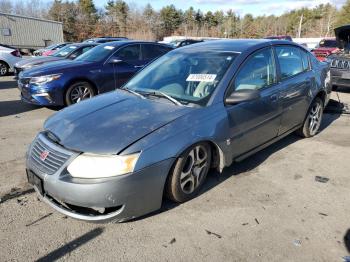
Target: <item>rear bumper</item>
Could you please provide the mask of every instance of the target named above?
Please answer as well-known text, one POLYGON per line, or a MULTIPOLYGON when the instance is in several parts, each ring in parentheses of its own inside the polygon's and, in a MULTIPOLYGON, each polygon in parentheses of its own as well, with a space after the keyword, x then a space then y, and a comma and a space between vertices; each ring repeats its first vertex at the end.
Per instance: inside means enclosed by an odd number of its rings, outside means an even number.
POLYGON ((345 78, 344 79, 343 74, 346 73, 350 75, 350 70, 340 70, 332 68, 331 71, 332 80, 332 84, 333 86, 346 87, 350 87, 350 78, 345 78))
POLYGON ((72 177, 68 174, 62 175, 46 175, 36 174, 43 182, 43 192, 42 194, 36 189, 43 199, 47 203, 56 210, 66 215, 77 219, 94 222, 106 222, 111 220, 120 222, 144 215, 160 208, 162 200, 164 184, 172 163, 173 159, 168 159, 155 164, 131 174, 124 175, 106 179, 77 179, 72 177), (104 212, 97 212, 100 208, 104 212))

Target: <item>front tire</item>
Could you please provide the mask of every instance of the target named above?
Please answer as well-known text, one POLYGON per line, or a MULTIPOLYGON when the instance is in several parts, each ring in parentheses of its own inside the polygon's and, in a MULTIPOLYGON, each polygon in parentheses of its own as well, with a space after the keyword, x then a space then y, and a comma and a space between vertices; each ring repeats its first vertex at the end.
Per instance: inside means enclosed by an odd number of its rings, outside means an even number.
POLYGON ((175 164, 170 173, 166 183, 166 194, 169 199, 175 202, 181 203, 189 200, 196 196, 203 184, 210 168, 211 160, 211 146, 207 143, 197 143, 188 149, 177 159, 175 164))
POLYGON ((65 101, 68 106, 73 104, 78 103, 84 100, 91 98, 95 95, 94 90, 91 84, 85 81, 78 81, 80 82, 76 82, 71 85, 70 85, 65 94, 65 101))
POLYGON ((319 130, 322 121, 324 106, 324 104, 321 98, 317 97, 316 97, 312 103, 308 111, 307 115, 305 119, 302 127, 298 130, 297 129, 297 134, 302 137, 307 138, 311 137, 315 135, 316 135, 319 130))
POLYGON ((9 66, 4 62, 0 62, 0 76, 6 76, 9 72, 9 66))

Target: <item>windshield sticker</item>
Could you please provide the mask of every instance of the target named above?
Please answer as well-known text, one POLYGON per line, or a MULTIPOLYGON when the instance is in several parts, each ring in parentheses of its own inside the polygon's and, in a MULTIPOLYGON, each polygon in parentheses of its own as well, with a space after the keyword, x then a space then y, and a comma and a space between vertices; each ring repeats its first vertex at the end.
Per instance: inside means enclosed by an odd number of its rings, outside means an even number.
POLYGON ((104 49, 111 50, 115 49, 114 48, 113 46, 105 46, 104 49))
POLYGON ((190 74, 186 80, 186 81, 191 82, 213 82, 215 79, 217 75, 215 74, 190 74))

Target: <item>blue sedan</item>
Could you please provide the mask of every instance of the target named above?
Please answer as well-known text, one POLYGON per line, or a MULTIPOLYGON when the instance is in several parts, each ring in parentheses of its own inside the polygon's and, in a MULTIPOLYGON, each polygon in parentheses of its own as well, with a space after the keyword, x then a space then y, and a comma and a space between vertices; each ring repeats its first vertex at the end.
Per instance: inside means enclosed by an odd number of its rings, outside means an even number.
POLYGON ((70 105, 92 97, 99 94, 113 90, 123 85, 128 80, 138 71, 151 61, 173 49, 166 45, 150 42, 124 41, 118 41, 100 45, 88 51, 77 58, 73 61, 64 60, 55 62, 27 70, 19 74, 18 85, 21 92, 21 97, 23 101, 34 104, 45 106, 61 106, 70 105))
POLYGON ((57 113, 46 121, 43 132, 39 133, 31 145, 27 157, 27 173, 29 181, 48 204, 60 212, 75 218, 90 221, 125 221, 159 209, 164 195, 173 201, 180 203, 191 199, 199 193, 211 168, 221 171, 226 167, 251 155, 293 132, 297 132, 301 137, 311 137, 317 134, 321 124, 324 108, 328 101, 331 89, 328 65, 321 63, 303 47, 289 41, 253 40, 227 40, 201 43, 173 50, 150 64, 133 78, 122 88, 67 108, 57 113))

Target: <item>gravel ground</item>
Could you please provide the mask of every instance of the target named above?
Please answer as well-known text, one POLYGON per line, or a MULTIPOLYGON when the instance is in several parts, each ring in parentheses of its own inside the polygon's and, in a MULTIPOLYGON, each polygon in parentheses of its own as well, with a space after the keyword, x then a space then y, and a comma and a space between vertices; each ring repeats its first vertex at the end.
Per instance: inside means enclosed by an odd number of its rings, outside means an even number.
MULTIPOLYGON (((50 261, 58 259, 64 261, 251 261, 343 261, 343 257, 350 255, 350 115, 346 114, 325 114, 322 131, 313 139, 300 139, 296 136, 291 135, 244 161, 227 168, 222 175, 211 173, 202 194, 196 198, 182 205, 175 205, 165 200, 162 209, 154 214, 129 222, 117 224, 92 224, 68 218, 56 212, 39 200, 31 188, 27 185, 24 170, 24 155, 27 147, 41 127, 45 119, 56 111, 52 109, 42 108, 22 103, 19 99, 19 92, 12 77, 2 77, 0 83, 0 261, 50 261), (325 183, 316 181, 316 175, 330 179, 325 183)), ((340 100, 350 104, 350 89, 339 92, 340 100)))

